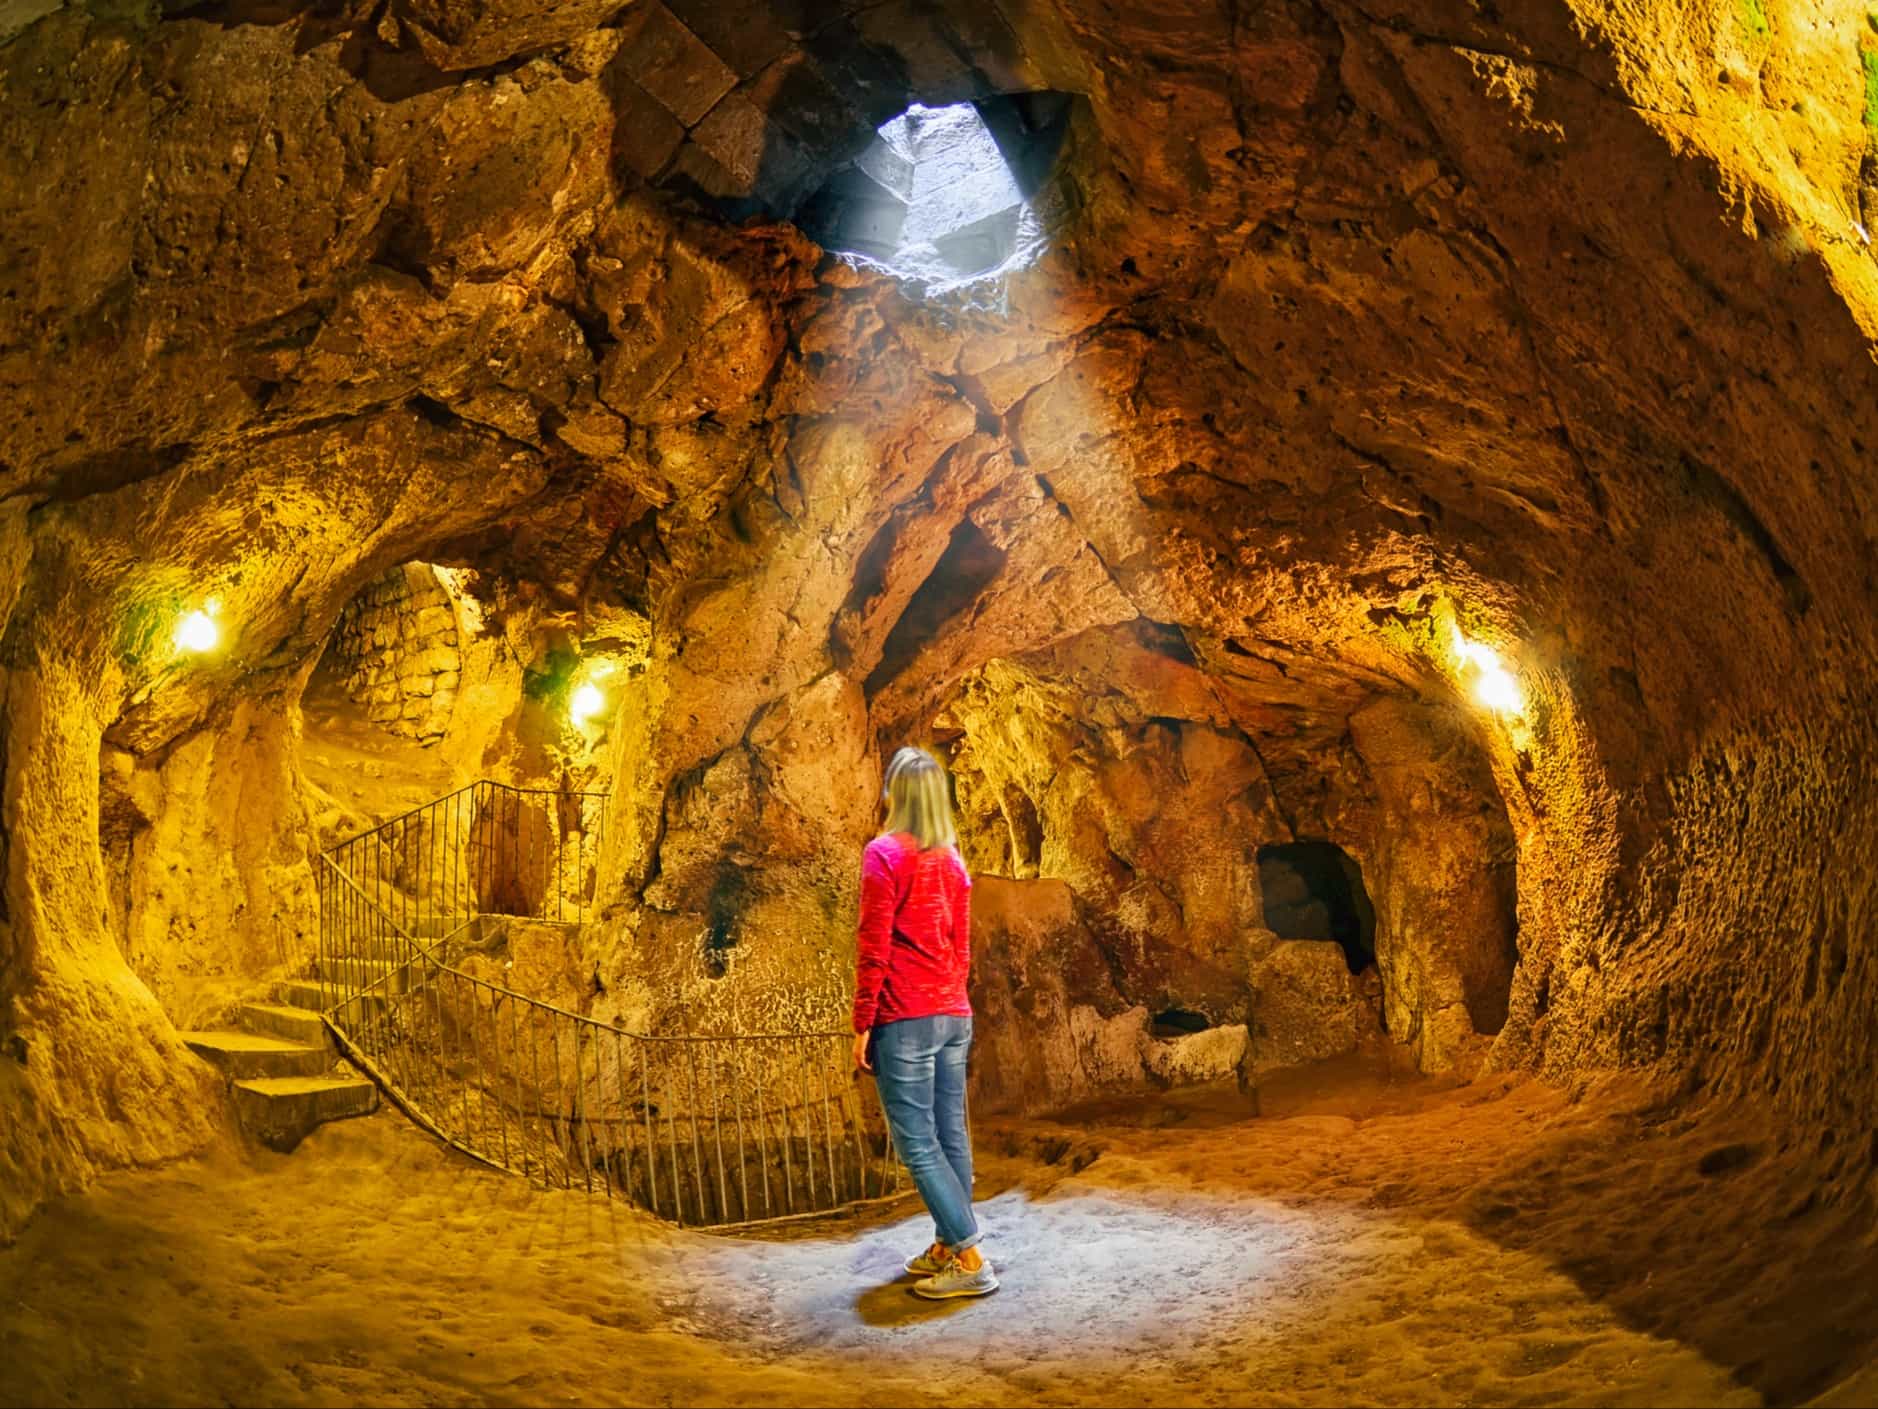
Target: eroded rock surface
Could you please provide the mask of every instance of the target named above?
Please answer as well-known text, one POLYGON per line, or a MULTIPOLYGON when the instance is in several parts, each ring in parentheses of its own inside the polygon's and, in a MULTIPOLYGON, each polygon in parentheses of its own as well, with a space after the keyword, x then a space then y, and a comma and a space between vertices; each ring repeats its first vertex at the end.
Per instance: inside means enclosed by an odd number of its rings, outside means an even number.
MULTIPOLYGON (((839 7, 816 19, 767 3, 412 4, 318 11, 27 7, 0 38, 0 390, 0 668, 4 668, 4 907, 0 909, 0 1232, 55 1188, 200 1144, 217 1108, 171 1028, 259 977, 269 945, 308 946, 316 818, 348 812, 300 787, 300 694, 341 612, 363 586, 411 560, 472 569, 490 629, 467 641, 443 758, 455 775, 611 785, 590 1011, 642 1023, 840 1022, 858 848, 873 826, 881 748, 924 739, 954 766, 981 898, 982 1066, 1018 1106, 1153 1075, 1153 1017, 1175 1008, 1262 1042, 1252 1001, 1275 956, 1257 888, 1258 846, 1317 837, 1346 848, 1376 899, 1381 1022, 1431 1070, 1495 1034, 1492 1059, 1566 1076, 1642 1064, 1773 1102, 1798 1126, 1869 1126, 1878 779, 1873 779, 1878 283, 1870 252, 1874 123, 1863 88, 1877 36, 1856 8, 1620 7, 1554 0, 1484 10, 1429 1, 839 7), (1044 260, 967 303, 931 304, 823 254, 782 217, 904 108, 1025 90, 1078 95, 1059 171, 1073 208, 1044 260), (563 661, 608 654, 622 665, 597 737, 566 735, 563 661), (1455 633, 1499 649, 1524 697, 1515 714, 1476 705, 1455 633), (213 594, 229 630, 220 655, 181 659, 168 638, 176 613, 213 594)), ((1298 998, 1342 1041, 1328 970, 1298 998)))

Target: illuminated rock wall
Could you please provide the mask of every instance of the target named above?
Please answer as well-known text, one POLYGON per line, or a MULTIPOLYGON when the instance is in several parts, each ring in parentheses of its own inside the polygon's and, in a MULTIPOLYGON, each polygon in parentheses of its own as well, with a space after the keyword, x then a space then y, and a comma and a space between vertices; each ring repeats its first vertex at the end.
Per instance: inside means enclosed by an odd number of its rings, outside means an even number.
MULTIPOLYGON (((1065 1053, 1154 1073, 1120 1018, 1168 997, 1228 1027, 1270 966, 1250 862, 1261 838, 1325 837, 1358 858, 1377 904, 1383 1019, 1432 1068, 1494 1026, 1509 837, 1518 958, 1492 1060, 1562 1078, 1627 1066, 1754 1098, 1798 1130, 1868 1128, 1874 1118, 1877 561, 1878 317, 1862 11, 1744 20, 1735 4, 1616 9, 1570 0, 1481 9, 1439 3, 881 5, 810 28, 766 3, 539 7, 517 0, 465 15, 421 5, 211 15, 71 6, 6 21, 0 48, 0 386, 15 414, 0 431, 0 827, 0 1144, 9 1228, 48 1191, 199 1145, 215 1117, 150 990, 227 992, 266 950, 275 910, 302 931, 305 866, 295 703, 346 601, 401 562, 481 567, 527 596, 510 665, 477 673, 512 696, 546 649, 633 649, 598 746, 614 788, 594 1010, 643 1022, 839 1021, 850 953, 855 855, 871 829, 881 750, 913 737, 955 750, 976 864, 1071 911, 1067 928, 1007 897, 1012 929, 1070 946, 1049 965, 987 923, 984 951, 1036 975, 1042 1065, 1012 1099, 1067 1091, 1065 1053), (1078 199, 1050 252, 975 310, 928 304, 830 259, 776 217, 905 109, 1018 90, 1082 94, 1060 160, 1078 199), (1517 712, 1480 706, 1455 633, 1498 649, 1524 696, 1517 712), (210 593, 223 599, 224 650, 183 660, 168 642, 177 613, 210 593), (978 672, 1001 672, 1036 753, 970 717, 978 672), (115 899, 130 884, 187 898, 145 925, 115 899)), ((462 767, 548 768, 562 723, 548 690, 515 708, 480 697, 462 767)))

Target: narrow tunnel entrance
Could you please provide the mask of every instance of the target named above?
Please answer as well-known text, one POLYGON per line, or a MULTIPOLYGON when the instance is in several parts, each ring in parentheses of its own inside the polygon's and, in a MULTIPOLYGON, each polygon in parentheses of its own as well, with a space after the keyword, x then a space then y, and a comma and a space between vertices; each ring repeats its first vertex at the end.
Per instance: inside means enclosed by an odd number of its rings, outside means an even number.
POLYGON ((1332 940, 1340 945, 1351 973, 1360 973, 1375 962, 1375 913, 1356 862, 1340 847, 1323 841, 1305 841, 1261 846, 1257 855, 1266 926, 1284 940, 1332 940))

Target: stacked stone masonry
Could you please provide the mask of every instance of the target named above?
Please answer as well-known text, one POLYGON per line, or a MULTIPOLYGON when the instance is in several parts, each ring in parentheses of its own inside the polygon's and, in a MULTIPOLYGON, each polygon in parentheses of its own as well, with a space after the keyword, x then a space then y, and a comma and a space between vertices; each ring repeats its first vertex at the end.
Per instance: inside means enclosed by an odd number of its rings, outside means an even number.
POLYGON ((451 599, 432 566, 414 562, 392 570, 363 589, 342 614, 330 648, 346 694, 366 711, 370 721, 390 732, 427 743, 440 739, 448 727, 460 679, 457 621, 451 599))

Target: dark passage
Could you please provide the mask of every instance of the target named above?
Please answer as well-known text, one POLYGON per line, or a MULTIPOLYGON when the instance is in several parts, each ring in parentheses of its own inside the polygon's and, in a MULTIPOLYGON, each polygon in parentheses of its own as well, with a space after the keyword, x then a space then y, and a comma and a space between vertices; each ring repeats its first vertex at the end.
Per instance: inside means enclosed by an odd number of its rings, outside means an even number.
POLYGON ((1204 1014, 1191 1010, 1173 1007, 1154 1014, 1151 1021, 1150 1034, 1158 1038, 1176 1038, 1209 1029, 1213 1024, 1204 1014))
POLYGON ((1357 974, 1375 961, 1375 915, 1356 863, 1339 847, 1328 842, 1306 841, 1260 847, 1258 859, 1266 925, 1282 939, 1333 940, 1343 948, 1350 970, 1357 974))
POLYGON ((975 524, 966 519, 953 531, 946 550, 907 605, 885 641, 880 659, 863 686, 870 699, 894 678, 942 628, 972 605, 980 592, 997 576, 1005 561, 1005 554, 987 539, 975 524))

